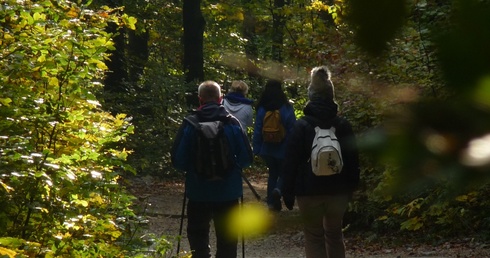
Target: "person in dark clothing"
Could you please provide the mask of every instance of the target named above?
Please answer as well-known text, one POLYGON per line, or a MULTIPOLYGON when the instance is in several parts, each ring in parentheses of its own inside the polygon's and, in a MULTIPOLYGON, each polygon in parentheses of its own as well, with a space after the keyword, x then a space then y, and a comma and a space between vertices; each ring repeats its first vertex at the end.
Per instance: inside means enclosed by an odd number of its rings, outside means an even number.
POLYGON ((287 208, 292 211, 296 198, 304 226, 306 258, 340 258, 345 257, 345 249, 342 230, 342 220, 352 194, 357 187, 359 182, 360 173, 358 153, 355 136, 350 124, 345 118, 338 116, 338 107, 335 101, 334 87, 330 78, 330 72, 326 66, 312 68, 311 75, 311 80, 308 90, 309 101, 303 110, 305 116, 297 120, 287 143, 284 166, 283 200, 287 208), (335 133, 339 141, 344 165, 340 173, 328 176, 317 176, 313 174, 310 162, 310 156, 316 127, 325 128, 335 127, 335 133))
POLYGON ((233 168, 225 178, 217 180, 211 180, 196 176, 196 151, 197 131, 187 120, 183 121, 175 139, 171 154, 173 166, 178 169, 186 172, 185 191, 188 199, 187 212, 188 223, 187 228, 188 241, 194 258, 211 257, 211 249, 209 245, 209 236, 211 219, 214 223, 217 242, 216 258, 228 258, 237 256, 237 250, 238 236, 230 234, 227 225, 230 213, 239 206, 239 199, 243 193, 241 174, 242 169, 252 164, 253 156, 248 138, 242 129, 238 120, 227 112, 221 104, 221 92, 220 87, 215 81, 205 81, 198 86, 198 95, 201 106, 194 112, 200 122, 222 121, 225 134, 235 162, 233 168))
POLYGON ((283 165, 285 150, 285 144, 296 119, 293 107, 289 102, 286 95, 283 91, 281 81, 271 79, 266 82, 264 91, 258 101, 256 115, 253 137, 252 142, 254 154, 260 156, 265 162, 268 169, 267 196, 267 203, 270 210, 279 212, 282 208, 281 201, 281 191, 282 183, 283 165), (263 123, 266 112, 272 110, 279 110, 282 123, 286 132, 285 138, 279 143, 274 143, 264 142, 262 133, 263 123))

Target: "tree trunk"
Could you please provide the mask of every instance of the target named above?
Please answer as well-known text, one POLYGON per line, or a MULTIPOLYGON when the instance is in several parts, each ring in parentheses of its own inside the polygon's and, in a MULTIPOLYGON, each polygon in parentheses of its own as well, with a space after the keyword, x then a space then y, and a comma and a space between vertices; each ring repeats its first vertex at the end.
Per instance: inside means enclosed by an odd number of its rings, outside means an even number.
POLYGON ((259 78, 259 69, 254 62, 257 58, 258 54, 258 50, 256 40, 256 18, 253 12, 253 8, 248 7, 252 1, 250 0, 243 0, 244 11, 243 32, 244 38, 247 39, 245 46, 246 60, 247 58, 246 70, 250 79, 259 78))
POLYGON ((129 74, 129 82, 133 85, 138 85, 139 80, 143 72, 149 57, 149 50, 148 46, 149 34, 148 29, 144 32, 136 33, 136 30, 128 30, 128 53, 130 61, 128 72, 129 74))
POLYGON ((184 45, 184 63, 183 65, 186 76, 185 77, 187 82, 189 83, 196 80, 200 81, 204 80, 203 63, 203 37, 205 22, 201 12, 200 3, 201 5, 201 0, 184 0, 183 7, 183 17, 184 37, 183 41, 184 45))
POLYGON ((104 87, 105 91, 119 93, 128 91, 123 83, 127 79, 128 75, 126 71, 125 52, 124 54, 125 46, 125 35, 124 30, 119 29, 117 24, 110 23, 107 28, 109 32, 117 35, 113 38, 115 50, 110 51, 110 58, 106 61, 106 65, 109 70, 104 81, 104 87), (118 34, 115 33, 119 32, 118 34))
MULTIPOLYGON (((335 23, 333 18, 331 14, 327 11, 321 11, 320 13, 320 17, 325 23, 328 27, 335 26, 335 23)), ((331 6, 335 4, 334 0, 324 0, 324 3, 327 5, 331 6)))
POLYGON ((284 33, 284 24, 285 26, 284 16, 281 12, 285 4, 285 0, 274 0, 274 10, 272 14, 273 18, 273 23, 272 46, 272 59, 280 63, 283 61, 282 53, 284 33))

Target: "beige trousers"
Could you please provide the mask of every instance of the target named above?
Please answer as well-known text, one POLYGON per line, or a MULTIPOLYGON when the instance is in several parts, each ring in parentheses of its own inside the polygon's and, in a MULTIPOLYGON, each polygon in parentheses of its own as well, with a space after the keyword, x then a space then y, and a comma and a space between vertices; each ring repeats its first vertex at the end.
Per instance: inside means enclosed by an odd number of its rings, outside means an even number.
POLYGON ((304 226, 306 258, 345 258, 345 248, 342 230, 342 222, 343 216, 348 206, 349 198, 349 194, 343 194, 339 195, 298 196, 297 201, 304 226))

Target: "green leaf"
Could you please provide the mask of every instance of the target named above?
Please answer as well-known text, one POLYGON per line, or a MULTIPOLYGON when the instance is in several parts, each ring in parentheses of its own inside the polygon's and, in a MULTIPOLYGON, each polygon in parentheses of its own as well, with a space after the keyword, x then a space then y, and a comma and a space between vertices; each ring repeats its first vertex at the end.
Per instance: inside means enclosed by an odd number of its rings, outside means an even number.
POLYGON ((486 107, 486 108, 490 108, 490 75, 487 75, 482 78, 477 85, 474 95, 474 99, 476 103, 486 107))
POLYGON ((1 104, 8 107, 9 105, 12 101, 10 98, 0 98, 0 104, 1 104))
POLYGON ((0 245, 6 246, 17 247, 18 247, 24 244, 26 241, 22 239, 11 237, 4 237, 0 238, 0 245))

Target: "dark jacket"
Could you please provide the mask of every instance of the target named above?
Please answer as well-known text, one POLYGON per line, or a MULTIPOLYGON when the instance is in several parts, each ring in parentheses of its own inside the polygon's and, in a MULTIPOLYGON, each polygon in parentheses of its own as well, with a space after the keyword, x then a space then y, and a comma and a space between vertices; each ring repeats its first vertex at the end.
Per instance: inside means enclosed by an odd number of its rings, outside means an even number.
POLYGON ((233 153, 236 161, 234 169, 228 177, 224 180, 209 181, 204 179, 198 178, 195 169, 194 159, 196 151, 193 144, 196 140, 196 129, 184 119, 175 139, 171 154, 173 167, 186 172, 186 194, 189 199, 195 201, 202 201, 217 202, 235 200, 242 196, 243 191, 241 174, 243 168, 247 167, 252 164, 253 156, 249 142, 247 137, 242 130, 239 121, 228 113, 223 106, 215 102, 211 102, 200 107, 195 113, 198 117, 200 122, 221 121, 225 121, 224 131, 230 144, 230 149, 233 153))
POLYGON ((287 143, 285 160, 284 165, 284 176, 283 195, 287 197, 345 193, 351 193, 358 187, 360 172, 358 154, 355 137, 350 124, 347 120, 341 117, 337 116, 337 106, 334 102, 316 101, 310 101, 304 109, 305 116, 310 116, 320 120, 313 124, 303 117, 297 120, 292 131, 287 143), (310 162, 310 158, 313 139, 315 135, 314 129, 316 124, 323 128, 329 128, 332 124, 336 129, 336 135, 340 144, 344 165, 340 174, 329 176, 317 176, 313 174, 310 162))

